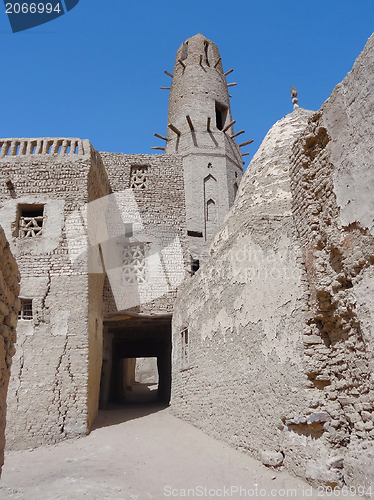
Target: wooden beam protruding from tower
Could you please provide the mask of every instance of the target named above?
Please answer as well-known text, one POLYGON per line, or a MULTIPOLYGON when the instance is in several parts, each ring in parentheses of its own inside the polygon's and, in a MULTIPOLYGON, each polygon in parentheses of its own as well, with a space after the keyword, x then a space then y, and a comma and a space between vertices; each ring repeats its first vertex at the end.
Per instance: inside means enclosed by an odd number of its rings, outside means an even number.
POLYGON ((172 74, 166 70, 164 70, 164 73, 172 78, 173 78, 173 74, 172 74))
POLYGON ((225 77, 232 73, 232 72, 235 70, 231 69, 230 70, 224 73, 224 75, 225 77))
POLYGON ((160 87, 160 89, 169 89, 170 91, 171 87, 160 87))
POLYGON ((151 149, 156 150, 161 150, 165 151, 165 148, 161 147, 151 147, 151 149))
POLYGON ((166 141, 168 141, 168 138, 157 133, 154 133, 154 136, 158 138, 162 139, 166 141))
POLYGON ((194 127, 192 121, 190 117, 190 115, 186 115, 186 118, 188 123, 191 130, 192 131, 194 131, 194 127))
POLYGON ((240 144, 239 143, 239 147, 243 147, 252 143, 253 143, 253 139, 250 140, 245 142, 244 142, 240 144))
POLYGON ((228 125, 225 125, 227 126, 223 128, 222 132, 225 132, 231 128, 236 122, 236 120, 231 121, 228 125))
POLYGON ((168 124, 168 126, 172 131, 178 135, 181 135, 181 131, 172 124, 168 124))
POLYGON ((238 136, 246 132, 244 131, 246 130, 242 130, 232 135, 231 136, 232 140, 233 139, 238 136))
POLYGON ((178 61, 182 66, 185 70, 186 66, 182 60, 180 59, 178 59, 178 61))
POLYGON ((211 117, 208 117, 207 120, 207 131, 210 132, 211 130, 211 117))
POLYGON ((243 157, 244 156, 248 156, 251 154, 248 152, 243 153, 241 156, 243 157))
POLYGON ((236 86, 238 84, 235 82, 231 83, 228 83, 227 86, 228 87, 236 86))

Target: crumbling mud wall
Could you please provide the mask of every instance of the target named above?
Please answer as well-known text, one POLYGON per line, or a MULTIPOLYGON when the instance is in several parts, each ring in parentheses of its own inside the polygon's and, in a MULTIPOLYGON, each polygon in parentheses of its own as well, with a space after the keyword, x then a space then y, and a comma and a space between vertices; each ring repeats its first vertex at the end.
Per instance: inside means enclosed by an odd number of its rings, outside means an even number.
MULTIPOLYGON (((374 480, 374 328, 373 324, 374 275, 373 271, 374 255, 374 175, 372 166, 373 116, 373 99, 371 92, 373 83, 374 37, 372 36, 353 68, 342 83, 338 85, 319 112, 314 115, 305 131, 294 145, 291 170, 293 201, 293 210, 303 252, 309 285, 308 314, 305 340, 306 371, 313 410, 327 414, 323 438, 330 449, 341 455, 336 472, 349 484, 368 487, 374 480)), ((327 479, 323 464, 310 463, 311 479, 327 479)))
POLYGON ((4 462, 5 431, 6 421, 6 401, 12 358, 15 354, 16 330, 17 321, 20 302, 18 298, 20 277, 17 265, 15 260, 11 253, 9 246, 2 228, 0 226, 0 326, 1 330, 0 337, 0 475, 1 473, 1 468, 4 462))
MULTIPOLYGON (((211 247, 211 257, 192 279, 183 286, 175 304, 173 320, 173 371, 172 410, 176 415, 193 423, 215 437, 226 441, 239 449, 248 451, 260 460, 264 451, 267 460, 274 461, 279 465, 283 460, 281 441, 285 417, 289 412, 304 413, 308 407, 307 395, 305 391, 306 379, 303 370, 303 344, 302 340, 307 282, 292 212, 289 166, 289 158, 295 137, 306 127, 311 112, 297 109, 272 127, 243 177, 234 206, 226 218, 224 226, 216 235, 211 247)), ((311 425, 311 434, 320 432, 320 422, 311 425)))
POLYGON ((87 206, 97 198, 109 193, 109 184, 100 158, 89 142, 76 139, 45 139, 2 140, 0 194, 1 198, 0 219, 21 273, 21 310, 17 331, 17 342, 8 394, 7 447, 15 449, 27 448, 87 434, 98 408, 99 380, 97 373, 101 371, 102 327, 102 294, 104 277, 100 265, 93 269, 90 260, 90 252, 96 248, 90 248, 89 229, 94 222, 87 206))
POLYGON ((268 465, 282 465, 315 484, 361 487, 361 493, 366 495, 374 480, 374 362, 373 357, 374 253, 374 171, 372 167, 373 120, 374 40, 372 36, 351 71, 318 112, 309 114, 297 132, 287 134, 279 127, 291 125, 287 117, 273 127, 244 175, 236 202, 211 247, 213 254, 207 264, 181 291, 176 304, 173 329, 174 367, 173 407, 176 414, 193 422, 212 434, 252 453, 268 465), (263 277, 251 269, 244 278, 238 255, 267 256, 262 262, 263 277), (287 160, 276 160, 273 153, 282 140, 286 140, 287 160), (288 201, 276 213, 271 209, 277 196, 288 201), (276 279, 277 259, 286 271, 279 284, 276 279), (270 184, 274 176, 274 185, 267 185, 261 178, 264 174, 270 184), (279 166, 285 178, 276 177, 279 166))

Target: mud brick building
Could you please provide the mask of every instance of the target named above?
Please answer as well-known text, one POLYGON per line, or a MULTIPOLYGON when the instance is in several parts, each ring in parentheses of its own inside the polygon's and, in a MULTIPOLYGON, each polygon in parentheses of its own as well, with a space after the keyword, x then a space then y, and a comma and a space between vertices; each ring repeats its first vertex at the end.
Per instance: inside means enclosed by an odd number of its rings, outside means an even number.
POLYGON ((74 138, 4 139, 0 140, 0 220, 21 273, 20 309, 16 347, 8 398, 8 445, 16 449, 50 443, 89 432, 99 407, 129 399, 139 381, 158 376, 158 397, 180 417, 274 467, 285 467, 314 484, 368 486, 374 481, 374 279, 374 206, 373 133, 374 37, 370 39, 351 71, 317 113, 297 107, 297 90, 292 89, 294 111, 273 125, 243 176, 241 148, 252 141, 235 142, 244 131, 234 132, 226 76, 217 47, 199 33, 182 44, 177 53, 170 88, 167 134, 154 134, 165 143, 159 155, 127 155, 96 151, 89 141, 74 138))

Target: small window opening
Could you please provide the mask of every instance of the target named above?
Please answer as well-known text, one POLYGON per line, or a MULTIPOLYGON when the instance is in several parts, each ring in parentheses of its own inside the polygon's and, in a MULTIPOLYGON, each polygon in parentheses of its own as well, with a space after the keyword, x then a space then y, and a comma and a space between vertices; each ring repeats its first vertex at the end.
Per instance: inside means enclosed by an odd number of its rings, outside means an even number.
POLYGON ((78 145, 77 143, 74 150, 74 154, 78 154, 78 145))
POLYGON ((189 337, 188 328, 184 328, 181 333, 181 368, 184 369, 188 368, 189 364, 189 337))
POLYGON ((187 233, 188 236, 197 237, 201 237, 201 238, 203 237, 203 233, 198 231, 196 231, 188 230, 187 233))
POLYGON ((219 130, 223 130, 225 124, 227 113, 227 108, 217 102, 216 102, 215 106, 216 116, 216 126, 219 130))
POLYGON ((132 223, 127 223, 126 222, 124 231, 125 233, 125 237, 129 238, 133 237, 133 227, 132 223))
POLYGON ((130 187, 133 189, 138 189, 138 190, 147 188, 146 187, 147 179, 148 167, 146 166, 132 166, 131 168, 130 179, 130 187))
POLYGON ((192 272, 193 276, 199 269, 199 260, 195 259, 193 259, 191 264, 192 272))
POLYGON ((238 190, 238 184, 236 183, 234 183, 234 197, 236 197, 238 190))
POLYGON ((217 214, 216 205, 214 201, 215 200, 209 199, 207 203, 207 221, 211 221, 216 222, 217 220, 217 214))
POLYGON ((208 48, 209 44, 206 40, 204 43, 205 60, 208 67, 209 66, 210 66, 208 58, 208 48))
POLYGON ((21 301, 21 306, 20 310, 18 314, 18 319, 25 320, 31 320, 33 319, 32 300, 33 299, 20 299, 21 301))
POLYGON ((28 205, 19 207, 18 232, 18 236, 21 238, 28 238, 32 237, 41 236, 43 227, 44 217, 44 205, 28 205))

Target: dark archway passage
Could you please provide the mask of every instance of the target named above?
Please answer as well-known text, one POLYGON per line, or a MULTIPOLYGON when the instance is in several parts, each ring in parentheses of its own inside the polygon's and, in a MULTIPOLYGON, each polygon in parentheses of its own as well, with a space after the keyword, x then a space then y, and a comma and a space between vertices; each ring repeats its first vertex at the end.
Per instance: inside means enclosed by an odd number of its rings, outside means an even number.
POLYGON ((100 393, 100 408, 106 409, 110 403, 125 403, 142 401, 146 402, 154 400, 155 393, 151 394, 151 387, 147 387, 147 384, 140 384, 135 381, 135 361, 139 358, 156 358, 158 375, 157 400, 165 404, 169 404, 171 388, 171 315, 153 316, 147 316, 134 313, 126 313, 122 314, 118 313, 104 320, 104 336, 103 363, 100 393), (136 389, 137 396, 135 399, 131 396, 136 389))

